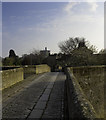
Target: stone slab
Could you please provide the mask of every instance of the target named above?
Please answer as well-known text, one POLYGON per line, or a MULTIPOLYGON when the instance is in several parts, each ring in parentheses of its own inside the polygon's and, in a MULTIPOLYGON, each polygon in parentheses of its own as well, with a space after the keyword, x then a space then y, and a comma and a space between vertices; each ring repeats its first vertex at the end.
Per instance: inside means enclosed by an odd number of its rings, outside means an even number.
POLYGON ((58 119, 60 120, 63 119, 64 115, 63 117, 64 113, 64 111, 63 107, 64 107, 63 103, 64 97, 64 84, 66 77, 63 73, 59 73, 59 74, 56 79, 51 92, 50 94, 49 101, 47 103, 46 110, 45 108, 44 112, 42 116, 42 119, 55 119, 53 120, 58 119))
POLYGON ((45 109, 46 105, 47 102, 43 101, 38 101, 38 102, 35 107, 34 110, 36 109, 43 110, 45 109))
POLYGON ((33 110, 30 115, 29 118, 41 118, 42 114, 43 114, 43 110, 33 110))
POLYGON ((47 89, 49 88, 45 89, 44 94, 45 95, 49 95, 51 91, 51 89, 47 89))
POLYGON ((40 101, 48 101, 49 97, 49 95, 42 95, 39 100, 40 101))
POLYGON ((53 81, 48 84, 50 85, 54 85, 54 81, 53 81))
POLYGON ((47 87, 47 89, 52 89, 54 84, 49 84, 47 87))

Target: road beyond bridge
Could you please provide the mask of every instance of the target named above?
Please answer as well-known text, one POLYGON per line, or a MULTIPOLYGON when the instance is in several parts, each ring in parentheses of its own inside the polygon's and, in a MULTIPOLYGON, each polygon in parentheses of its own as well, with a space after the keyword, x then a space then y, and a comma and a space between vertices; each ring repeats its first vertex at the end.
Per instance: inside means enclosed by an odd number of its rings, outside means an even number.
POLYGON ((63 114, 64 110, 63 106, 64 96, 64 84, 66 77, 63 72, 49 72, 51 73, 46 73, 39 75, 36 77, 35 77, 36 75, 31 78, 28 78, 28 80, 24 80, 23 87, 21 84, 17 91, 17 85, 13 88, 7 88, 7 90, 4 90, 3 93, 3 118, 22 118, 26 119, 35 118, 59 118, 59 119, 63 118, 63 114), (7 96, 8 93, 8 98, 7 96), (12 89, 14 90, 11 90, 12 89))

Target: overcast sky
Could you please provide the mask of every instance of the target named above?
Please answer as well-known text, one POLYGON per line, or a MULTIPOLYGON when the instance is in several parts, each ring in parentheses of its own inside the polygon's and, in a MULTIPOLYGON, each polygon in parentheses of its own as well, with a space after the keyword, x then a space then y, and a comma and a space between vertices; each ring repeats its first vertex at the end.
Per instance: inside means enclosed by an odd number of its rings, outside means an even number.
POLYGON ((3 35, 2 37, 3 57, 8 56, 8 53, 10 49, 14 49, 17 55, 20 56, 23 54, 28 53, 34 49, 38 49, 40 50, 45 48, 43 47, 47 47, 53 53, 58 52, 60 51, 58 45, 59 42, 67 39, 70 37, 84 37, 92 44, 96 46, 99 50, 103 48, 104 48, 104 2, 97 2, 99 3, 93 2, 27 2, 13 2, 15 3, 9 2, 3 2, 2 5, 2 22, 3 32, 2 30, 3 35))

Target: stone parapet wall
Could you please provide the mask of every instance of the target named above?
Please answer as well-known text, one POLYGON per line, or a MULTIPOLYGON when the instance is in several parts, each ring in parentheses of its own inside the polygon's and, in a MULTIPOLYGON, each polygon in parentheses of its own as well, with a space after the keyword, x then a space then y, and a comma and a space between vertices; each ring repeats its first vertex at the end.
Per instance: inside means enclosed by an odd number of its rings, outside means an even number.
POLYGON ((78 82, 78 83, 82 89, 87 98, 94 108, 97 114, 98 119, 99 118, 103 118, 104 116, 104 82, 106 75, 106 66, 90 66, 86 67, 74 67, 69 69, 72 71, 73 71, 73 75, 74 75, 78 82))
POLYGON ((87 67, 72 67, 65 70, 65 71, 67 78, 65 85, 65 107, 67 108, 68 116, 70 119, 73 118, 90 118, 88 119, 103 118, 104 116, 104 108, 103 110, 104 102, 104 90, 103 86, 104 80, 104 72, 106 71, 106 67, 104 66, 93 66, 89 67, 91 66, 87 67))
POLYGON ((30 73, 28 74, 33 73, 35 74, 36 72, 36 66, 35 65, 31 65, 29 66, 25 66, 23 67, 24 71, 24 73, 30 73))
POLYGON ((4 89, 13 85, 17 83, 18 82, 19 82, 23 80, 23 68, 15 68, 17 69, 13 69, 1 71, 0 72, 2 76, 2 89, 4 89))
POLYGON ((9 87, 17 83, 18 82, 23 81, 21 80, 25 79, 31 75, 36 74, 38 74, 46 72, 50 72, 50 67, 48 65, 44 64, 40 65, 23 66, 22 68, 19 68, 19 66, 17 67, 3 67, 2 71, 0 71, 0 75, 2 76, 2 83, 1 81, 0 85, 2 85, 2 89, 8 88, 9 87))
POLYGON ((43 65, 36 65, 36 74, 47 72, 50 72, 51 70, 49 66, 45 64, 41 64, 43 65))
POLYGON ((25 66, 23 67, 24 71, 24 78, 26 78, 33 74, 37 74, 46 72, 50 72, 50 67, 49 66, 45 64, 40 64, 42 65, 35 65, 25 66))
POLYGON ((27 66, 23 66, 24 72, 24 79, 25 79, 31 75, 34 74, 36 74, 36 66, 34 65, 29 65, 27 66))

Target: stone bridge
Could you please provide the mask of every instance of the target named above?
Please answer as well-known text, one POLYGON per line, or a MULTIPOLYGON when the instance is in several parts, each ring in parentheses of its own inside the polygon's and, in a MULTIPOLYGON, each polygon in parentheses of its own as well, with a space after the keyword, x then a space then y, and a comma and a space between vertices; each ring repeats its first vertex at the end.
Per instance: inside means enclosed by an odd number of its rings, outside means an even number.
POLYGON ((104 80, 105 71, 106 71, 105 66, 97 66, 95 67, 91 67, 73 68, 69 68, 64 70, 64 72, 49 72, 37 74, 33 74, 21 81, 7 88, 2 91, 2 118, 7 120, 12 118, 15 119, 33 119, 37 118, 42 119, 48 119, 46 118, 53 119, 72 119, 72 120, 77 118, 82 120, 82 118, 91 120, 96 118, 100 118, 100 119, 104 118, 104 108, 103 110, 104 102, 104 96, 103 92, 104 80), (92 87, 94 86, 95 88, 92 87), (91 97, 92 99, 89 98, 91 97))

